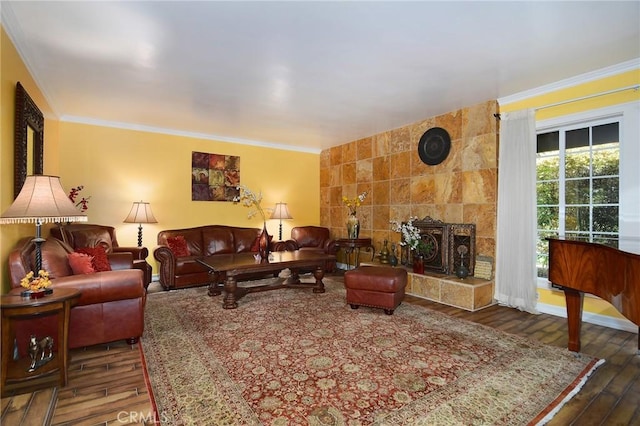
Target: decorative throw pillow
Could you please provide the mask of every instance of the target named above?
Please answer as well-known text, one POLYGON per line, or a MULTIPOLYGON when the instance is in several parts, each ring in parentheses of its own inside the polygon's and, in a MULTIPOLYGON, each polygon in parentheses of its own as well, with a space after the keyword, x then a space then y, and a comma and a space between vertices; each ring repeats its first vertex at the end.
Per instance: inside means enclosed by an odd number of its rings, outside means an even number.
POLYGON ((83 253, 93 257, 92 264, 93 267, 96 272, 108 271, 112 270, 105 250, 101 245, 96 247, 89 247, 79 248, 74 251, 79 253, 83 253))
POLYGON ((96 272, 94 268, 92 263, 93 257, 87 254, 83 253, 74 252, 68 254, 68 260, 71 267, 75 275, 82 274, 91 274, 96 272))
POLYGON ((187 243, 186 239, 181 235, 173 237, 167 237, 167 243, 170 249, 176 257, 182 257, 189 256, 190 254, 187 243))
MULTIPOLYGON (((253 243, 250 249, 251 252, 259 252, 259 245, 260 239, 262 235, 262 231, 256 238, 253 243)), ((272 235, 268 235, 269 239, 269 245, 274 237, 272 235)))

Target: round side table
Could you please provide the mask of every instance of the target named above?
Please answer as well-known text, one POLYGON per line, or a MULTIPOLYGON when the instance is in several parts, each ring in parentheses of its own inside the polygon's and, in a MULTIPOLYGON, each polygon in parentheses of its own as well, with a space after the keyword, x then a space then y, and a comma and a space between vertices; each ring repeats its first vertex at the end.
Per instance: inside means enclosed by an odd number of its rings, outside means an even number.
POLYGON ((362 238, 350 239, 338 239, 334 242, 338 248, 344 250, 346 260, 347 264, 347 269, 351 269, 351 256, 354 255, 354 267, 359 267, 359 257, 361 248, 363 248, 367 251, 372 253, 371 260, 373 261, 375 254, 375 249, 372 243, 371 238, 362 238))
POLYGON ((20 296, 24 289, 20 288, 14 288, 8 294, 0 296, 0 302, 2 325, 2 363, 1 378, 2 396, 10 395, 13 390, 25 388, 29 381, 57 372, 59 373, 59 385, 63 387, 67 385, 68 351, 68 336, 70 313, 71 307, 76 304, 81 294, 80 290, 72 288, 54 288, 52 293, 40 298, 34 299, 20 296), (28 372, 31 361, 27 356, 14 361, 12 354, 13 352, 15 334, 13 324, 13 319, 20 319, 38 316, 45 316, 58 314, 58 332, 57 353, 54 353, 53 359, 32 372, 28 372))

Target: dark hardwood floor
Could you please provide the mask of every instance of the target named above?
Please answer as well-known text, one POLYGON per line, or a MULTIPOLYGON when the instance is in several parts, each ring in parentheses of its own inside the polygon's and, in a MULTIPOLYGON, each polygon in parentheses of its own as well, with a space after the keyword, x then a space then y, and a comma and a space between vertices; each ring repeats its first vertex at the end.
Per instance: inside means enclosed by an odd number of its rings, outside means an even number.
MULTIPOLYGON (((121 341, 110 345, 101 345, 73 351, 68 386, 60 389, 48 389, 1 399, 0 425, 94 425, 153 424, 151 406, 144 379, 138 345, 130 346, 121 341)), ((581 391, 558 412, 548 425, 640 425, 640 357, 637 353, 638 338, 637 334, 584 323, 581 336, 583 353, 607 360, 589 379, 581 391)), ((545 314, 534 315, 495 305, 473 313, 407 295, 405 302, 423 306, 459 318, 483 324, 510 333, 538 340, 551 345, 566 348, 567 342, 566 319, 545 314)), ((153 282, 149 291, 162 291, 153 282)))

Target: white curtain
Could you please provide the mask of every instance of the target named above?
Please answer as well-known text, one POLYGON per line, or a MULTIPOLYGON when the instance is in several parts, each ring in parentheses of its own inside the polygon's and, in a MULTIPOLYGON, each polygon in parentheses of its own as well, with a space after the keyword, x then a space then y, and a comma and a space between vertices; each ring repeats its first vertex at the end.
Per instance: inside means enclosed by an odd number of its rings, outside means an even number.
POLYGON ((501 116, 499 148, 497 229, 496 258, 495 297, 498 303, 536 314, 537 287, 536 278, 537 273, 535 259, 536 247, 536 138, 534 110, 523 110, 504 114, 501 116))

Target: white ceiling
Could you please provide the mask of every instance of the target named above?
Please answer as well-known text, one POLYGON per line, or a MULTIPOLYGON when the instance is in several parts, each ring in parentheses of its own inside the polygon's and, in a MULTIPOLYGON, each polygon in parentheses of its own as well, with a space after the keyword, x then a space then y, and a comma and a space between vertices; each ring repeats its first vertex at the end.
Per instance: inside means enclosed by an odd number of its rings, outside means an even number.
POLYGON ((60 120, 138 128, 298 149, 314 152, 464 107, 514 94, 640 57, 640 2, 555 2, 529 1, 507 2, 336 2, 204 2, 61 2, 1 1, 2 24, 60 120))

